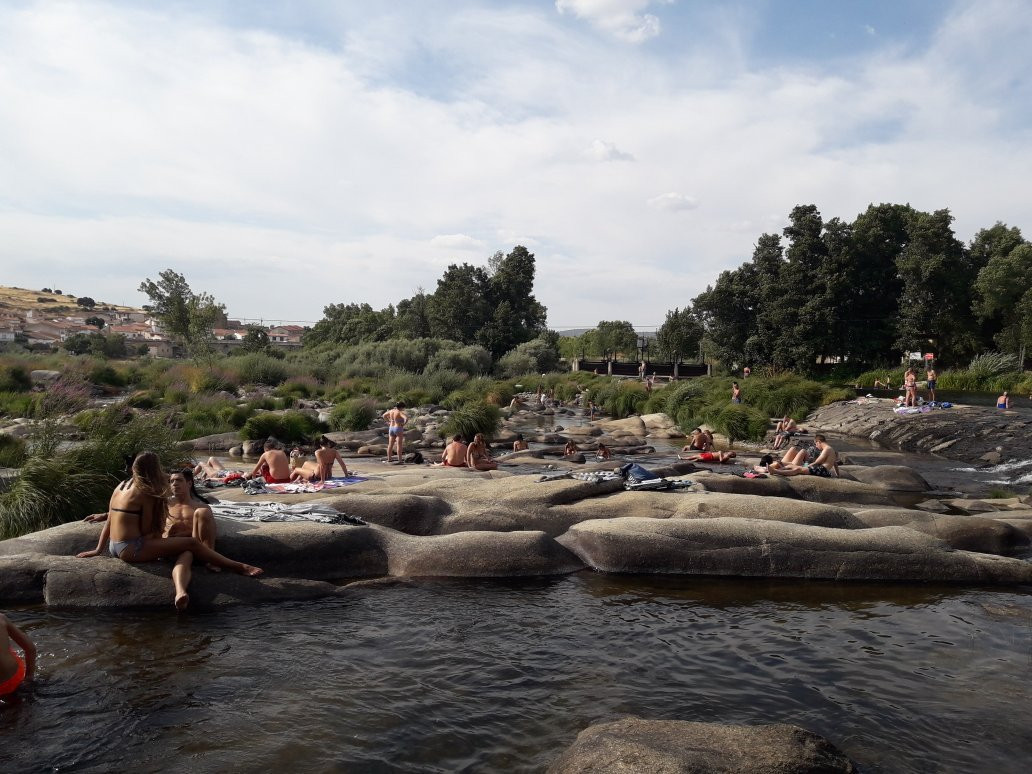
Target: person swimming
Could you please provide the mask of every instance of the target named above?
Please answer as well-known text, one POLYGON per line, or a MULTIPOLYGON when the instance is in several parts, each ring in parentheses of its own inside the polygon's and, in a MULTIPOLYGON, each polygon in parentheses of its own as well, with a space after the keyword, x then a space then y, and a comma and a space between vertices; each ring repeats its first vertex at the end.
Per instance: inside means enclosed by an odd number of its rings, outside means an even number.
POLYGON ((0 612, 0 698, 11 695, 22 685, 34 678, 36 666, 36 648, 30 637, 0 612), (23 652, 19 655, 14 645, 18 646, 23 652))

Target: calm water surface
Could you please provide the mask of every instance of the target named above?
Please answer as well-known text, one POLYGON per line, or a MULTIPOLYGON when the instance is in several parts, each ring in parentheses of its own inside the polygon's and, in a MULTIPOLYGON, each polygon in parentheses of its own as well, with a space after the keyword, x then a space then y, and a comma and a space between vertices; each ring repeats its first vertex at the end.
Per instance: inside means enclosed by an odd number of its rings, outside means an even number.
POLYGON ((44 678, 23 698, 0 708, 0 771, 259 771, 541 771, 586 725, 624 715, 735 723, 790 722, 828 736, 870 772, 1025 771, 1032 749, 1028 720, 1032 666, 1032 596, 1020 591, 612 577, 585 572, 558 579, 519 581, 425 581, 413 586, 371 589, 334 601, 245 607, 178 617, 168 612, 18 610, 13 613, 39 644, 44 678))

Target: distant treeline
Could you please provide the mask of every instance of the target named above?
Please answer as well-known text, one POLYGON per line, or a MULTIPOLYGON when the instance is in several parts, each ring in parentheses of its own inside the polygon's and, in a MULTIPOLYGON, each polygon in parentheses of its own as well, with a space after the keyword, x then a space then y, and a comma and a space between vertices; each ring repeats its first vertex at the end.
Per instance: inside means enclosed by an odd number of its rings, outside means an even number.
POLYGON ((1016 355, 1023 363, 1026 347, 1032 339, 1032 247, 1019 230, 1000 223, 980 231, 967 246, 954 236, 950 211, 923 212, 904 204, 873 204, 850 223, 834 218, 825 222, 815 205, 795 206, 783 234, 762 234, 750 260, 736 269, 722 272, 714 284, 692 301, 691 312, 704 328, 707 354, 730 368, 770 366, 808 372, 821 362, 848 362, 856 365, 898 362, 902 352, 933 352, 941 365, 965 363, 975 354, 996 348, 1016 355))

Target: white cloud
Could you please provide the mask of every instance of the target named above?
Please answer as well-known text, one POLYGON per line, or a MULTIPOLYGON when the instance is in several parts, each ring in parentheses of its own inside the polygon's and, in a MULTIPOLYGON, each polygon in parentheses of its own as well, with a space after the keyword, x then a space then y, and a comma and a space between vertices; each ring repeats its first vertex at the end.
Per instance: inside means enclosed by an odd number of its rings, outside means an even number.
POLYGON ((869 25, 865 25, 864 29, 867 34, 873 36, 877 35, 877 31, 873 26, 869 25))
POLYGON ((648 199, 647 204, 656 209, 668 211, 682 211, 695 209, 700 205, 694 197, 676 192, 669 192, 648 199))
POLYGON ((653 4, 653 0, 556 0, 555 5, 560 14, 570 13, 615 36, 632 43, 640 43, 661 34, 661 21, 654 15, 640 12, 653 4))
POLYGON ((483 242, 470 236, 463 234, 449 234, 447 235, 436 235, 430 241, 431 245, 438 248, 465 250, 481 250, 485 247, 483 242))
POLYGON ((588 159, 599 162, 614 161, 634 161, 634 156, 617 148, 615 144, 601 140, 595 139, 588 148, 585 149, 584 154, 588 159))
MULTIPOLYGON (((451 249, 475 261, 523 242, 538 256, 537 294, 555 327, 596 323, 609 304, 637 325, 662 321, 664 310, 683 305, 726 269, 749 257, 761 231, 779 232, 794 204, 816 203, 825 216, 851 219, 871 202, 908 202, 923 209, 951 208, 962 239, 999 220, 1032 233, 1024 191, 1032 174, 1026 37, 1032 30, 1032 10, 1023 3, 985 2, 948 15, 928 48, 879 49, 856 58, 844 73, 804 65, 751 67, 750 35, 728 23, 674 54, 612 43, 540 6, 479 4, 411 4, 403 14, 331 3, 324 47, 284 32, 232 27, 216 17, 85 2, 0 4, 0 280, 24 287, 61 286, 99 299, 143 303, 135 286, 168 266, 184 272, 195 287, 212 292, 237 316, 317 320, 325 304, 361 300, 380 307, 434 285, 451 249), (671 217, 697 204, 687 190, 705 202, 705 217, 671 217), (647 277, 651 293, 628 293, 647 277), (635 163, 584 163, 618 161, 630 148, 635 163)), ((622 2, 595 8, 641 15, 648 5, 622 2)))

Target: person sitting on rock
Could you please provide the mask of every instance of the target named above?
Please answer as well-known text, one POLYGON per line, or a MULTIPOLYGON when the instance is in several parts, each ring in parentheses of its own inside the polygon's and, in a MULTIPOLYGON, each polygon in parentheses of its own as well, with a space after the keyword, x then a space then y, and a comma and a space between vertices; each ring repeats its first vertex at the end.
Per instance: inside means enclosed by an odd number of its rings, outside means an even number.
POLYGON ((597 461, 603 461, 611 459, 611 453, 609 449, 605 444, 606 443, 600 441, 597 447, 595 457, 597 461))
POLYGON ((692 455, 685 455, 679 454, 677 459, 693 462, 722 463, 728 463, 737 456, 735 451, 723 451, 713 452, 707 451, 692 455))
POLYGON ((279 446, 278 442, 270 437, 264 444, 264 452, 251 472, 244 477, 248 479, 261 475, 267 483, 289 483, 291 479, 291 470, 288 456, 279 446))
MULTIPOLYGON (((215 550, 216 526, 209 500, 196 491, 192 469, 186 468, 170 475, 172 497, 168 506, 168 518, 165 524, 164 537, 194 537, 210 549, 215 550)), ((185 609, 189 603, 188 587, 191 581, 194 556, 191 551, 185 551, 176 560, 172 572, 172 577, 175 590, 175 607, 179 610, 185 609)), ((208 569, 219 573, 222 568, 209 562, 208 569)))
POLYGON ((169 479, 162 470, 157 454, 148 451, 138 454, 132 465, 132 479, 119 483, 110 499, 107 520, 95 549, 77 554, 79 558, 95 557, 106 551, 113 557, 129 563, 147 562, 164 557, 177 557, 188 551, 202 561, 249 576, 257 576, 263 572, 261 568, 234 561, 214 551, 195 537, 161 537, 168 512, 169 479))
POLYGON ((892 389, 891 378, 887 377, 884 382, 877 378, 875 379, 874 384, 874 388, 879 388, 892 389))
POLYGON ((570 438, 566 443, 564 449, 564 456, 569 456, 580 453, 580 450, 576 443, 570 438))
POLYGON ((787 415, 785 415, 782 420, 778 422, 773 446, 772 448, 776 450, 780 450, 796 432, 798 428, 794 419, 787 415))
POLYGON ((824 435, 818 433, 814 438, 815 447, 818 453, 811 461, 811 454, 807 448, 790 449, 780 463, 773 462, 768 465, 768 472, 775 475, 791 476, 805 474, 823 477, 831 477, 832 471, 838 472, 838 456, 836 451, 828 444, 824 435))
POLYGON ((682 448, 681 452, 704 451, 710 451, 713 446, 713 438, 711 434, 702 430, 701 428, 697 427, 690 433, 689 443, 682 448))
POLYGON ((36 665, 36 647, 27 635, 4 615, 0 613, 0 699, 14 693, 20 685, 30 681, 34 678, 36 665), (12 644, 21 648, 23 656, 19 656, 12 644))
POLYGON ((497 469, 498 465, 492 458, 489 449, 482 433, 477 433, 474 438, 473 442, 467 447, 466 462, 468 468, 483 471, 488 471, 497 469))
POLYGON ((319 438, 318 447, 314 453, 315 461, 306 461, 291 474, 291 481, 302 480, 308 483, 315 481, 324 482, 332 478, 332 470, 335 462, 339 464, 344 478, 349 475, 347 467, 336 446, 335 442, 325 436, 319 438))
POLYGON ((468 446, 463 442, 461 434, 455 434, 450 442, 445 448, 440 465, 444 467, 467 467, 467 458, 468 446))
POLYGON ((518 433, 514 441, 513 446, 513 452, 527 450, 529 446, 522 433, 518 433))

